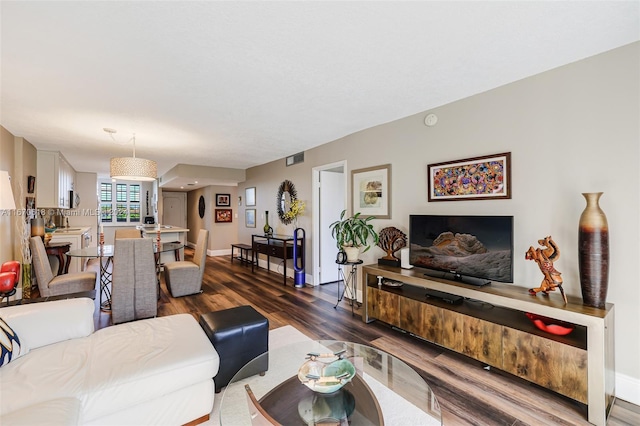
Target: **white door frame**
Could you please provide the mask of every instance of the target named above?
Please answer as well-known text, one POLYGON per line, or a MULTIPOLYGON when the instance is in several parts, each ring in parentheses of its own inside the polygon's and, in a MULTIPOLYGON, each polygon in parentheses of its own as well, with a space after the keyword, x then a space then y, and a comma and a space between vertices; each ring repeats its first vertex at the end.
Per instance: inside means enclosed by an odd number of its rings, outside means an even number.
MULTIPOLYGON (((344 207, 346 210, 348 194, 347 161, 344 160, 312 168, 312 201, 313 209, 312 213, 313 233, 314 237, 320 235, 320 213, 319 196, 320 184, 319 179, 320 175, 320 171, 333 169, 342 166, 344 175, 345 176, 344 207)), ((315 286, 319 284, 320 280, 319 274, 320 248, 320 238, 313 238, 312 241, 313 262, 312 283, 311 285, 315 286)))

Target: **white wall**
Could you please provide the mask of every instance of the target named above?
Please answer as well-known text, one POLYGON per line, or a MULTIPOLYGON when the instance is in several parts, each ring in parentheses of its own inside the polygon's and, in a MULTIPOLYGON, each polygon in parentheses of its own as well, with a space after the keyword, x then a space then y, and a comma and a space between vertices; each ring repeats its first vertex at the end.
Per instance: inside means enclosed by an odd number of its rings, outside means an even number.
MULTIPOLYGON (((255 186, 257 190, 257 229, 239 228, 239 240, 249 242, 251 233, 262 229, 264 209, 275 213, 275 197, 279 183, 284 179, 291 179, 297 187, 299 197, 308 203, 307 212, 311 211, 311 171, 313 167, 342 160, 348 160, 348 170, 392 163, 392 219, 376 221, 376 228, 395 226, 407 232, 409 214, 459 214, 514 215, 515 249, 514 284, 525 290, 540 284, 541 276, 536 264, 524 260, 525 250, 546 235, 552 235, 562 251, 562 257, 554 265, 563 274, 565 291, 580 297, 577 254, 578 218, 586 205, 580 193, 602 191, 601 206, 608 218, 611 256, 608 302, 616 304, 616 362, 618 396, 640 404, 640 251, 640 173, 640 107, 640 46, 639 42, 431 110, 440 117, 436 127, 426 127, 423 122, 426 112, 364 130, 305 152, 305 163, 287 168, 281 160, 247 170, 247 180, 238 190, 242 195, 245 187, 255 186), (502 152, 512 152, 512 200, 427 202, 427 164, 502 152)), ((365 254, 364 262, 376 262, 383 250, 376 248, 365 254)), ((308 212, 300 221, 310 239, 311 220, 308 212)), ((310 271, 312 255, 308 251, 306 270, 310 271)), ((244 205, 238 211, 243 216, 244 205)))

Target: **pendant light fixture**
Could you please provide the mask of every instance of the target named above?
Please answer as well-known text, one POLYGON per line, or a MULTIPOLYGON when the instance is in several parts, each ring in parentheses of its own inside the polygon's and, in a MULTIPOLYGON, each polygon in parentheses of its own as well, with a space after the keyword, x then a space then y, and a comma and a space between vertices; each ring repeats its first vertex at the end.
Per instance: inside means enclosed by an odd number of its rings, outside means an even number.
MULTIPOLYGON (((136 157, 135 150, 135 133, 132 138, 133 146, 133 157, 115 157, 110 159, 110 175, 112 179, 120 180, 143 181, 153 181, 157 179, 157 165, 155 161, 145 159, 136 157)), ((113 135, 117 131, 109 128, 105 128, 103 130, 110 134, 111 138, 115 141, 113 135)))

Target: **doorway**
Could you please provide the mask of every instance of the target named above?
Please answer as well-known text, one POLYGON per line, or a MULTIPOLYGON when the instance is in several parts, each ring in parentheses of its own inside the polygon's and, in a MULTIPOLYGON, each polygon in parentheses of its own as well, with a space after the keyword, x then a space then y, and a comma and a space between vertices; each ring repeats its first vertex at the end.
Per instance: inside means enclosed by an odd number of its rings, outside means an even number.
POLYGON ((313 168, 313 221, 314 231, 313 235, 318 237, 313 239, 313 285, 320 285, 335 282, 339 280, 337 267, 335 262, 338 251, 328 225, 338 220, 342 211, 346 209, 347 180, 345 176, 346 166, 346 161, 342 161, 313 168))
POLYGON ((163 218, 161 223, 165 225, 171 225, 175 227, 187 228, 186 205, 186 193, 182 192, 169 192, 163 191, 163 218))

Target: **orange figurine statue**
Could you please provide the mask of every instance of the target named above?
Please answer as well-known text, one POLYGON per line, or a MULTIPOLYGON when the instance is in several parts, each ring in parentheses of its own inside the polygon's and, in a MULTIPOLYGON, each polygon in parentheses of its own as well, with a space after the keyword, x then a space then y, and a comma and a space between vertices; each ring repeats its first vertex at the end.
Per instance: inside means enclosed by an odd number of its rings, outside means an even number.
POLYGON ((560 255, 560 251, 550 235, 541 240, 538 240, 538 244, 543 247, 534 249, 532 245, 525 255, 525 260, 534 260, 538 265, 544 277, 540 287, 528 289, 530 294, 535 295, 540 291, 547 297, 549 291, 554 291, 558 288, 563 298, 565 304, 567 304, 567 299, 562 286, 563 281, 560 272, 555 269, 553 263, 559 259, 560 255))

